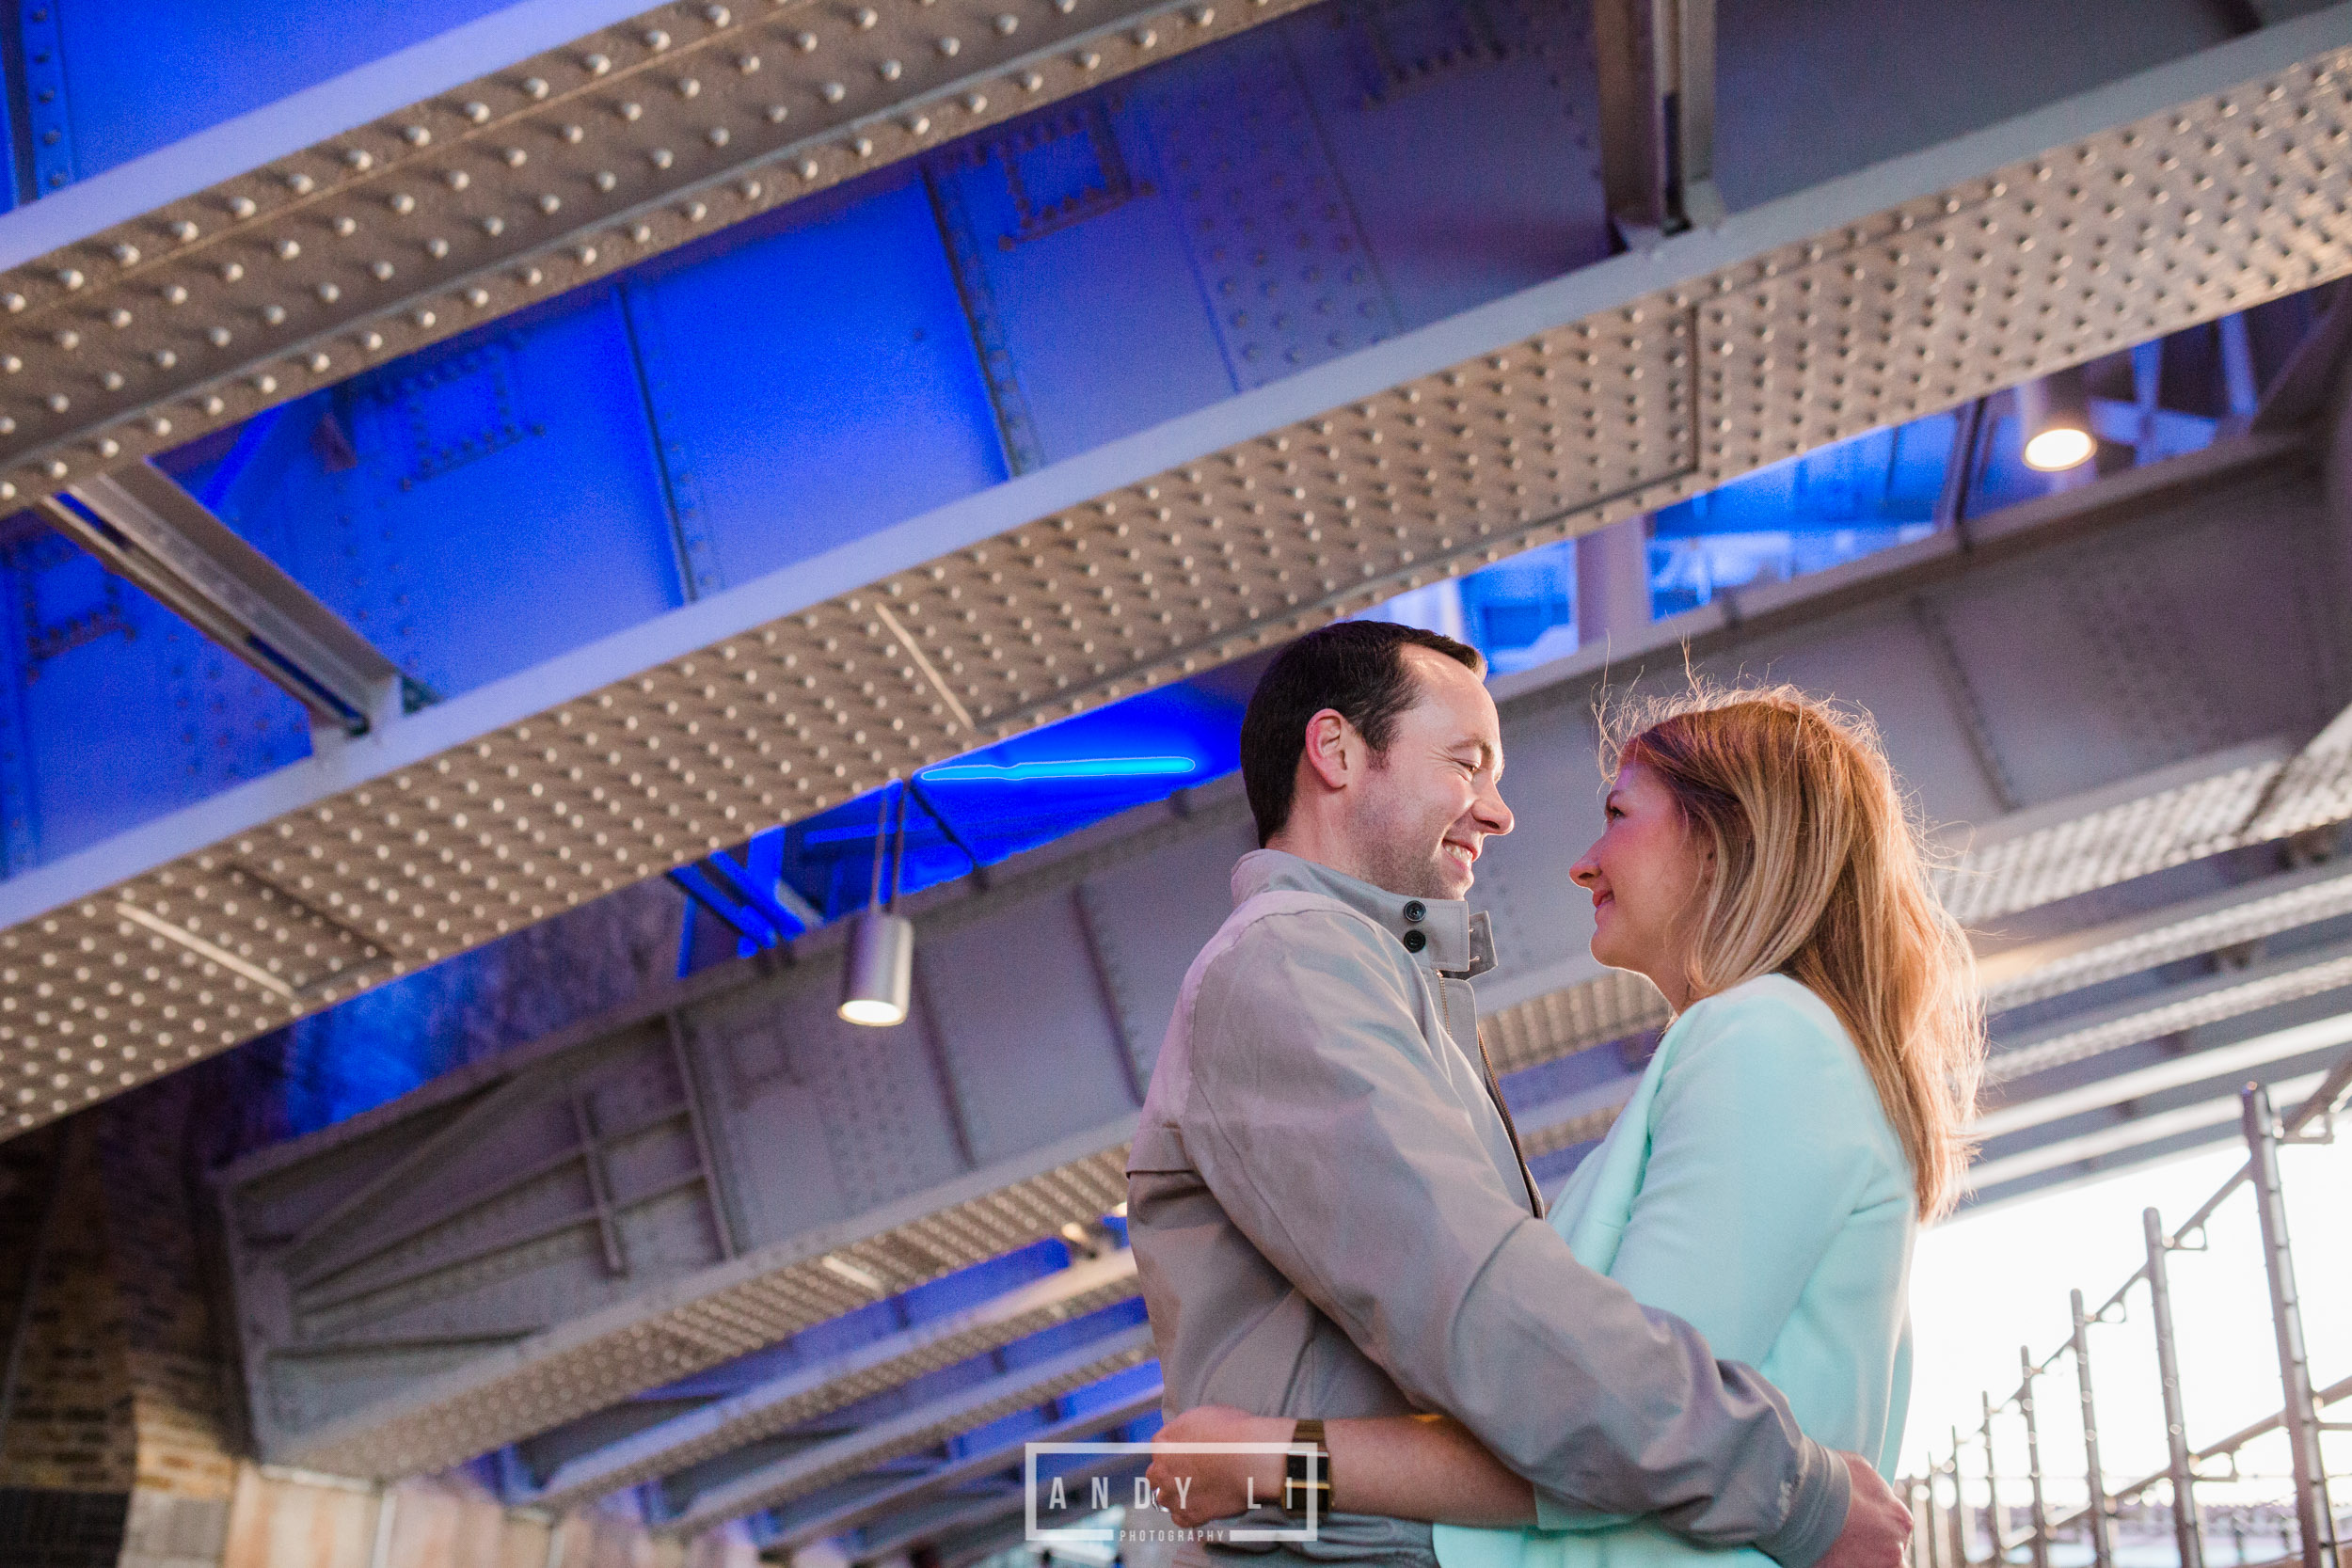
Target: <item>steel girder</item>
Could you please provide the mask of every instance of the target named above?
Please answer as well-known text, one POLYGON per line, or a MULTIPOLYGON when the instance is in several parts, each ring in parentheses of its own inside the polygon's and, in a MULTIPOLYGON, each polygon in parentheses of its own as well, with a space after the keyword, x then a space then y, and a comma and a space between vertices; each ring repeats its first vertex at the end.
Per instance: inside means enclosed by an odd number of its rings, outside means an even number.
MULTIPOLYGON (((429 1467, 552 1428, 1106 1211, 1119 1200, 1120 1148, 1185 964, 1224 913, 1226 867, 1250 842, 1237 789, 1226 780, 918 897, 917 1018, 905 1029, 846 1039, 831 1015, 837 932, 709 973, 615 1017, 430 1085, 404 1101, 232 1167, 223 1181, 257 1433, 272 1459, 377 1474, 429 1467), (501 1149, 495 1193, 456 1150, 501 1149), (608 1198, 596 1197, 588 1164, 618 1143, 608 1198), (699 1084, 700 1142, 681 1084, 699 1084)), ((1597 687, 1679 677, 1683 647, 1716 674, 1768 672, 1871 706, 1931 820, 1983 823, 2014 904, 2034 888, 2064 929, 2068 894, 2126 881, 2181 906, 2131 927, 2162 963, 2249 928, 2219 920, 2214 883, 2261 816, 2262 786, 2242 782, 2249 754, 2277 778, 2331 716, 2328 598, 2279 613, 2277 581, 2322 584, 2332 531, 2301 442, 2251 436, 1986 519, 1965 543, 1947 534, 1663 623, 1646 645, 1573 659, 1500 684, 1521 827, 1483 862, 1479 898, 1497 912, 1502 966, 1485 986, 1489 1023, 1531 1008, 1555 1018, 1637 1018, 1575 1000, 1593 983, 1582 914, 1558 894, 1590 827, 1597 687), (2164 804, 2231 779, 2235 824, 2164 804), (2152 840, 2121 859, 2104 824, 2137 802, 2152 840), (1990 778, 1999 770, 2040 804, 2002 816, 1990 778), (2131 643, 2113 641, 2118 595, 2137 600, 2131 643), (1957 636, 1922 631, 1923 600, 1957 636), (2191 593, 2210 612, 2177 613, 2191 593)), ((1512 1092, 1540 1149, 1595 1136, 1630 1081, 1629 1060, 1572 1029, 1518 1036, 1512 1092)), ((769 1390, 678 1417, 548 1475, 547 1492, 676 1471, 766 1425, 769 1390)), ((935 1366, 882 1347, 788 1382, 813 1412, 935 1366)), ((2230 895, 2257 912, 2325 881, 2302 876, 2230 895)), ((2120 1046, 2074 1072, 2136 1071, 2151 1063, 2120 1046)), ((2086 973, 2068 948, 2042 958, 2070 985, 2086 973)), ((2152 1033, 2178 1026, 2161 1002, 2140 1009, 2152 1033)))
POLYGON ((2352 15, 2338 10, 2264 33, 1443 322, 1016 481, 445 704, 0 888, 0 1070, 20 1130, 415 968, 966 747, 1246 653, 1410 586, 1705 489, 1765 462, 2332 277, 2344 269, 2340 70, 2352 15), (209 951, 229 951, 273 984, 223 969, 209 951))

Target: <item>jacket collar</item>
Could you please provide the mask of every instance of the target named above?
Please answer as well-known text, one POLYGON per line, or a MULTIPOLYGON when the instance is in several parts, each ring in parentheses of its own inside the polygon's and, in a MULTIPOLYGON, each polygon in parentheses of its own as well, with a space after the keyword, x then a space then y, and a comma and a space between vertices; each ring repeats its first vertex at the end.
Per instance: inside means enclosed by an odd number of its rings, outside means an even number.
POLYGON ((1494 968, 1493 944, 1486 912, 1471 913, 1464 900, 1411 897, 1384 890, 1323 864, 1284 851, 1262 848, 1242 857, 1232 875, 1232 892, 1236 906, 1260 893, 1279 890, 1309 892, 1335 898, 1383 927, 1420 960, 1453 977, 1470 978, 1494 968))

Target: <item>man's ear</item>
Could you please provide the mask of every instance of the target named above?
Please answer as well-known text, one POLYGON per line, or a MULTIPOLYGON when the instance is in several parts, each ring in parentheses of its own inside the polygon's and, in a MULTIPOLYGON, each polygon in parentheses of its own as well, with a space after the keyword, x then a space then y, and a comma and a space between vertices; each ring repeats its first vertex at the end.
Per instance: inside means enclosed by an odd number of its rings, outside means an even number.
POLYGON ((1343 789, 1359 764, 1360 740, 1351 724, 1335 709, 1326 708, 1317 712, 1307 722, 1301 761, 1327 789, 1343 789))

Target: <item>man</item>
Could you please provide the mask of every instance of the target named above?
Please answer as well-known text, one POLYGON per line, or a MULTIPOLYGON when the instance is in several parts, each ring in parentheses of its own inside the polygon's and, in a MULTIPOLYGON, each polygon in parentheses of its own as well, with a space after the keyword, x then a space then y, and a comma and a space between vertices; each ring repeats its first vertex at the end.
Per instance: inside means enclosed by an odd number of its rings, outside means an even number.
MULTIPOLYGON (((1578 1263, 1549 1226, 1478 1039, 1470 976, 1492 965, 1464 904, 1485 840, 1510 832, 1499 721, 1474 649, 1416 628, 1362 621, 1324 627, 1286 649, 1259 684, 1242 726, 1242 768, 1262 847, 1234 870, 1235 912, 1191 966, 1130 1151, 1128 1219, 1172 1413, 1213 1402, 1267 1415, 1323 1418, 1436 1410, 1451 1414, 1534 1486, 1542 1525, 1593 1513, 1646 1513, 1698 1544, 1756 1546, 1790 1568, 1895 1568, 1911 1519, 1870 1465, 1804 1437, 1779 1394, 1744 1365, 1718 1363, 1695 1331, 1578 1263)), ((1313 1558, 1435 1568, 1426 1524, 1336 1513, 1323 1518, 1313 1558)))

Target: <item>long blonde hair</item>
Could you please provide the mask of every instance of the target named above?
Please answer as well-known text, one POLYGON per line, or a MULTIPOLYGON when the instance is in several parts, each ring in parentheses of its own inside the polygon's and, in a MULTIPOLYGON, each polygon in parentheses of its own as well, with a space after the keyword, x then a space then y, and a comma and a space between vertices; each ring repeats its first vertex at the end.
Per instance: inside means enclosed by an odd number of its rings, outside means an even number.
POLYGON ((1784 687, 1692 692, 1640 705, 1605 723, 1611 773, 1634 761, 1652 770, 1676 800, 1687 827, 1714 852, 1687 976, 1695 1001, 1761 974, 1781 972, 1816 992, 1837 1015, 1859 1052, 1912 1165, 1920 1215, 1933 1219, 1957 1202, 1973 1146, 1966 1133, 1981 1072, 1986 1038, 1968 941, 1932 891, 1923 836, 1905 805, 1870 720, 1784 687))

